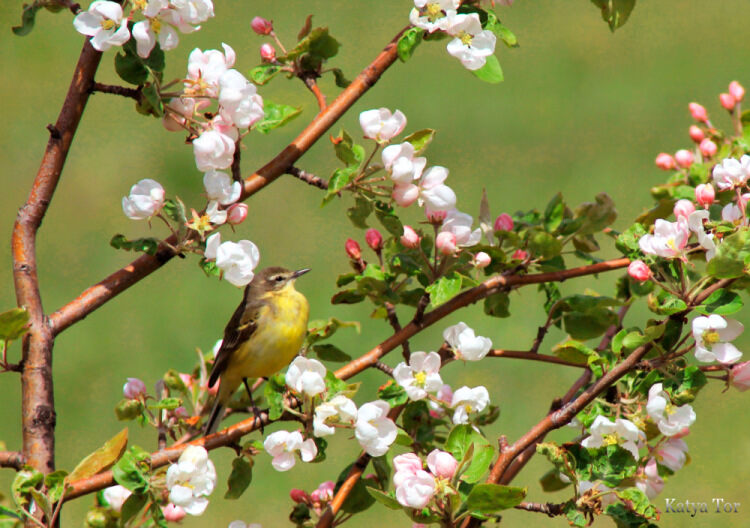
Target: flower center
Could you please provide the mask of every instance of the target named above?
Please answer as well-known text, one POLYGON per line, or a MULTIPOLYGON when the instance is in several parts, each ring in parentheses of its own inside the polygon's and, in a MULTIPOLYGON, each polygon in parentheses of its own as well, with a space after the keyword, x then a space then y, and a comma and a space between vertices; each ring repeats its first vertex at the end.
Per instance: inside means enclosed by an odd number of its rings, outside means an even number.
POLYGON ((415 384, 420 387, 424 387, 424 386, 426 382, 427 375, 424 371, 420 371, 414 374, 415 384))
POLYGON ((470 47, 472 42, 473 36, 465 31, 461 31, 457 36, 464 46, 469 47, 470 47))
POLYGON ((667 416, 671 415, 675 413, 677 409, 671 402, 667 402, 666 406, 665 407, 665 413, 667 416))
POLYGON ((155 18, 150 20, 150 25, 151 29, 155 34, 159 34, 161 27, 161 22, 159 19, 155 18))
POLYGON ((705 347, 709 348, 720 341, 719 333, 714 330, 710 330, 703 333, 702 340, 705 347))
POLYGON ((618 435, 614 434, 604 434, 606 435, 602 435, 603 443, 605 446, 614 445, 619 445, 621 440, 618 435))
POLYGON ((104 19, 101 21, 101 25, 104 30, 109 30, 114 28, 116 24, 113 20, 109 19, 104 19))
POLYGON ((467 413, 471 413, 473 412, 473 408, 471 404, 467 403, 468 404, 464 404, 464 408, 467 413))
POLYGON ((442 13, 440 5, 437 3, 428 3, 425 8, 427 17, 433 22, 437 20, 442 17, 442 13))

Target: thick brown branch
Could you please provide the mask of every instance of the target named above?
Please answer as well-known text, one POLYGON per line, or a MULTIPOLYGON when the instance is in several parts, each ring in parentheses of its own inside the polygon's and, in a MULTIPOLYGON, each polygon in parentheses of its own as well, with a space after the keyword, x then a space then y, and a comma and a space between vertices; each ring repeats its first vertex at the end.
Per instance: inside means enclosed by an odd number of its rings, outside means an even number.
POLYGON ((11 468, 18 470, 24 466, 26 462, 24 457, 21 452, 11 451, 4 451, 0 453, 0 467, 4 467, 11 468))
POLYGON ((295 177, 311 185, 319 188, 323 190, 328 190, 328 183, 322 179, 312 174, 293 166, 288 169, 286 173, 295 177))

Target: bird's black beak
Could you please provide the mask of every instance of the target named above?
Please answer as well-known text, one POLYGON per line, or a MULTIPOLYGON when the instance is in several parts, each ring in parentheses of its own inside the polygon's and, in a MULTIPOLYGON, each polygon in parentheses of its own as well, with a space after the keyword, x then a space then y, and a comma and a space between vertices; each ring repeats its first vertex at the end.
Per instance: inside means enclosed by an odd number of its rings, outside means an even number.
POLYGON ((310 271, 309 267, 304 269, 301 269, 294 272, 293 273, 291 278, 294 279, 295 279, 306 273, 310 271))

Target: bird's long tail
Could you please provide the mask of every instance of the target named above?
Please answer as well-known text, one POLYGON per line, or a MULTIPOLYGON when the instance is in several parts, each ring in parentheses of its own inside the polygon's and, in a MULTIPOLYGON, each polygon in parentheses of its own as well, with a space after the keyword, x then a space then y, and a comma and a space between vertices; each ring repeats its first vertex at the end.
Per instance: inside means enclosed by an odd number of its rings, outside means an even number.
POLYGON ((209 435, 215 433, 218 429, 219 425, 224 414, 225 406, 221 401, 220 397, 217 397, 205 428, 204 435, 209 435))

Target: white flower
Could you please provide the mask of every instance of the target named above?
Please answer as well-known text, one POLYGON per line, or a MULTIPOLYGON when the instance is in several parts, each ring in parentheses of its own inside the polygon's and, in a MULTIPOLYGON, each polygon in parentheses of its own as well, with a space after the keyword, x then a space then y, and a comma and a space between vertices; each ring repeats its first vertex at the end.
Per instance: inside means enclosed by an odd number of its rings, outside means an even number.
POLYGON ((165 105, 170 111, 165 112, 162 123, 165 128, 170 131, 181 131, 186 130, 184 126, 188 118, 192 118, 198 106, 195 99, 187 97, 177 97, 172 99, 165 105))
POLYGON ((457 246, 468 247, 475 245, 480 241, 482 233, 480 227, 472 231, 473 220, 472 216, 461 212, 455 209, 451 209, 447 214, 440 231, 442 232, 446 231, 454 234, 456 238, 457 246))
POLYGON ((722 191, 730 189, 734 187, 741 187, 746 184, 750 175, 750 156, 744 155, 738 160, 731 158, 724 159, 721 163, 716 165, 713 170, 713 180, 718 189, 722 191))
POLYGON ((412 9, 409 16, 410 23, 419 28, 424 29, 431 33, 437 30, 446 30, 449 20, 446 15, 455 15, 460 4, 460 0, 439 0, 435 1, 425 0, 414 0, 415 8, 412 9))
POLYGON ((219 203, 216 201, 210 201, 207 206, 205 213, 211 223, 215 225, 221 225, 225 223, 227 218, 227 211, 219 208, 219 203))
POLYGON ((326 369, 320 361, 301 356, 297 356, 290 365, 286 374, 286 383, 290 388, 298 393, 303 393, 309 396, 314 396, 325 391, 326 387, 324 379, 326 375, 326 369))
POLYGON ((128 197, 123 197, 122 202, 123 211, 128 218, 135 220, 146 219, 158 213, 164 205, 165 193, 164 189, 159 183, 152 179, 144 179, 132 186, 128 197))
POLYGON ((652 499, 658 495, 662 490, 664 486, 664 481, 659 475, 656 460, 652 457, 643 469, 642 473, 637 476, 636 479, 635 486, 645 494, 650 499, 652 499))
POLYGON ((203 182, 208 200, 217 201, 222 205, 230 205, 238 200, 242 191, 242 186, 240 182, 233 181, 227 173, 219 171, 212 170, 204 174, 203 182))
POLYGON ((451 479, 454 475, 458 466, 458 462, 452 454, 438 449, 435 449, 429 453, 426 459, 427 464, 432 474, 440 478, 451 479))
POLYGON ((222 270, 226 279, 232 284, 238 287, 244 286, 251 282, 254 276, 253 271, 258 264, 260 258, 257 246, 249 240, 242 240, 238 243, 229 241, 221 243, 220 234, 216 233, 208 237, 204 254, 205 258, 209 260, 215 260, 218 268, 222 270))
POLYGON ((315 436, 319 437, 331 435, 335 434, 335 428, 329 424, 336 423, 344 423, 350 425, 356 421, 357 414, 357 410, 356 406, 352 400, 343 395, 339 394, 332 398, 330 401, 322 403, 315 408, 315 414, 313 422, 313 432, 315 436))
POLYGON ((242 129, 248 128, 264 117, 263 104, 263 99, 257 92, 255 85, 250 83, 240 72, 234 69, 230 69, 221 75, 219 79, 219 111, 226 121, 242 129))
POLYGON ((641 435, 639 430, 631 421, 618 418, 613 422, 604 416, 598 415, 590 428, 591 435, 581 441, 582 446, 588 448, 598 448, 604 446, 616 444, 629 451, 637 461, 639 459, 638 452, 638 448, 636 444, 640 439, 641 435))
POLYGON ((401 133, 406 125, 406 117, 400 110, 396 110, 393 114, 386 108, 381 108, 362 112, 359 117, 359 121, 364 133, 364 137, 374 139, 379 142, 386 142, 401 133))
POLYGON ((419 204, 424 205, 427 210, 432 212, 439 211, 447 211, 455 208, 456 200, 456 196, 453 190, 443 183, 448 176, 449 172, 447 168, 440 166, 434 166, 425 171, 419 184, 420 192, 419 204))
POLYGON ((686 462, 688 447, 686 443, 680 438, 669 438, 656 452, 656 457, 659 463, 664 466, 675 472, 682 468, 686 462))
POLYGON ((664 391, 662 383, 658 383, 651 386, 649 390, 649 397, 646 408, 649 415, 654 421, 663 435, 668 436, 674 436, 692 425, 695 421, 696 415, 689 403, 676 408, 671 402, 669 395, 664 391))
POLYGON ((390 446, 395 441, 397 434, 397 428, 394 422, 387 416, 390 409, 387 402, 380 400, 366 403, 361 406, 358 411, 355 427, 355 436, 360 444, 369 455, 376 457, 385 454, 390 446))
POLYGON ((435 478, 429 473, 423 470, 419 470, 413 475, 407 476, 396 488, 396 497, 398 502, 403 506, 411 508, 420 509, 424 508, 436 493, 436 485, 435 478))
POLYGON ((492 31, 482 29, 478 13, 452 15, 448 17, 447 33, 455 37, 447 46, 448 53, 461 61, 465 68, 475 71, 485 65, 487 56, 492 55, 495 49, 496 37, 492 31))
POLYGON ((710 213, 706 210, 700 210, 690 213, 687 218, 687 221, 689 229, 696 234, 699 243, 706 251, 706 260, 709 261, 715 256, 716 250, 716 246, 713 238, 713 234, 707 234, 704 229, 703 225, 703 221, 708 219, 710 213))
POLYGON ((177 32, 173 26, 167 22, 172 19, 172 12, 168 9, 169 5, 168 0, 149 0, 143 11, 146 20, 135 23, 132 29, 132 35, 136 42, 138 55, 143 58, 147 58, 153 49, 157 40, 158 40, 162 50, 170 50, 176 48, 179 42, 179 37, 177 32))
POLYGON ((686 223, 680 221, 672 223, 662 219, 657 219, 655 223, 654 235, 648 234, 643 236, 639 241, 640 249, 646 254, 651 254, 666 258, 671 258, 680 255, 686 244, 689 237, 690 232, 686 223))
POLYGON ((460 424, 469 423, 468 415, 477 412, 481 412, 489 403, 489 395, 487 389, 483 386, 479 386, 472 389, 466 386, 464 386, 454 391, 451 406, 454 409, 453 424, 460 424))
POLYGON ((411 400, 419 400, 425 398, 429 392, 437 392, 443 384, 439 374, 441 363, 440 355, 435 352, 431 352, 427 354, 424 352, 413 352, 410 357, 408 366, 404 361, 400 363, 394 368, 393 376, 397 383, 403 387, 411 400))
POLYGON ((214 16, 214 8, 211 0, 170 0, 170 2, 181 18, 187 23, 195 25, 203 22, 214 16))
POLYGON ((692 321, 692 332, 696 343, 695 356, 698 361, 705 362, 717 361, 724 364, 734 363, 742 357, 742 353, 730 342, 740 335, 744 329, 743 325, 734 319, 726 319, 719 315, 712 314, 707 317, 703 316, 697 317, 692 321))
POLYGON ((127 25, 127 18, 123 18, 123 14, 121 6, 117 2, 97 0, 89 6, 88 10, 77 15, 73 22, 75 29, 80 33, 92 37, 89 42, 97 51, 105 51, 114 46, 120 46, 129 40, 130 34, 127 25))
POLYGON ((187 95, 204 95, 210 97, 218 97, 219 79, 225 72, 233 66, 236 58, 234 50, 226 44, 222 43, 224 53, 214 49, 203 51, 198 48, 194 49, 189 56, 187 77, 185 81, 185 91, 187 95))
POLYGON ((103 494, 104 498, 109 505, 111 509, 117 512, 120 512, 123 504, 132 493, 130 490, 120 485, 114 485, 103 490, 103 494))
POLYGON ((229 168, 232 164, 234 158, 236 137, 233 137, 215 128, 204 131, 198 138, 193 140, 194 154, 197 168, 202 172, 207 172, 212 170, 229 168))
POLYGON ((412 181, 420 178, 426 164, 426 158, 422 157, 414 157, 415 151, 414 147, 410 142, 406 142, 396 145, 389 145, 383 150, 382 157, 383 165, 390 175, 391 180, 398 184, 411 184, 412 181))
POLYGON ((315 443, 311 438, 303 441, 303 437, 299 431, 290 432, 282 430, 270 434, 264 441, 264 448, 273 458, 272 463, 273 467, 278 471, 282 472, 291 469, 296 463, 294 452, 299 450, 301 459, 305 462, 311 462, 317 455, 317 447, 315 443))
POLYGON ((205 448, 199 446, 189 445, 181 455, 177 463, 170 466, 166 475, 166 484, 170 491, 169 498, 170 502, 181 507, 190 515, 201 515, 205 510, 208 504, 207 498, 213 491, 216 481, 216 474, 214 466, 205 448))
POLYGON ((492 346, 492 341, 488 338, 475 335, 474 330, 469 327, 463 321, 457 324, 449 327, 444 330, 443 335, 444 340, 453 348, 457 357, 469 361, 476 361, 480 360, 486 356, 492 346))

